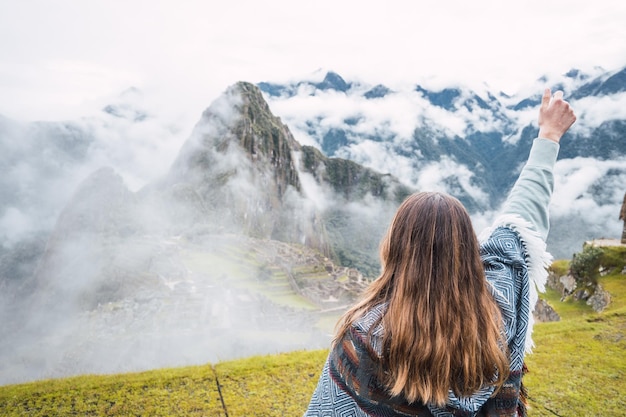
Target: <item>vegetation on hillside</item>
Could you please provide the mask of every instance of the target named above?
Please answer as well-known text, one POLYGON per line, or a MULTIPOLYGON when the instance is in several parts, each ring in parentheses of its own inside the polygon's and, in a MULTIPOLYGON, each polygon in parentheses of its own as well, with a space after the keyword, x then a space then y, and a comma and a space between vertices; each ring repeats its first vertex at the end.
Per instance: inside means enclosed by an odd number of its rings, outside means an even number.
MULTIPOLYGON (((311 352, 301 351, 277 355, 255 357, 210 365, 160 370, 131 374, 76 377, 0 387, 0 416, 145 416, 299 416, 305 411, 328 351, 321 350, 311 352)), ((626 248, 603 248, 600 263, 606 273, 597 277, 598 282, 611 294, 611 305, 599 314, 581 301, 571 297, 560 302, 562 294, 549 289, 544 298, 558 311, 561 321, 535 324, 534 339, 537 348, 526 358, 530 373, 524 378, 530 394, 530 417, 577 416, 609 416, 624 415, 626 400, 623 395, 626 390, 626 276, 622 273, 626 259, 626 248)), ((552 267, 560 272, 569 271, 569 262, 558 261, 552 267)))
POLYGON ((586 245, 581 253, 574 254, 570 267, 570 272, 575 279, 578 288, 584 288, 596 285, 603 256, 604 251, 598 247, 590 245, 586 245))

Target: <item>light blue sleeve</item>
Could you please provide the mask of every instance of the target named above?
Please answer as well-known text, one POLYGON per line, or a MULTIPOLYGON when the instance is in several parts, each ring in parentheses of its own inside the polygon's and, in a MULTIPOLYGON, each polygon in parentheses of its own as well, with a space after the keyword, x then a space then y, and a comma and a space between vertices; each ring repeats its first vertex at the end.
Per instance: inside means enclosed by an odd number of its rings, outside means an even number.
POLYGON ((533 142, 529 157, 507 199, 503 206, 502 213, 518 215, 529 222, 545 241, 549 231, 549 205, 554 185, 553 169, 559 152, 559 144, 548 139, 536 138, 533 142))

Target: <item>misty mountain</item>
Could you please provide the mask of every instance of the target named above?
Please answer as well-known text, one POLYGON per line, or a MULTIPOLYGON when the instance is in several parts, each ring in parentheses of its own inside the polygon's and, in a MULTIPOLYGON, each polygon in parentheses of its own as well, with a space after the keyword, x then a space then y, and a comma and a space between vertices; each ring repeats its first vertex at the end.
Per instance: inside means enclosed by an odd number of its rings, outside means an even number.
MULTIPOLYGON (((376 276, 378 268, 378 243, 395 208, 411 190, 388 174, 381 174, 347 160, 326 157, 313 147, 300 145, 281 121, 271 113, 259 89, 251 84, 241 82, 230 88, 206 110, 165 175, 135 192, 130 191, 120 175, 109 167, 98 169, 77 186, 50 231, 40 230, 22 237, 19 244, 5 243, 2 248, 2 284, 18 297, 32 298, 32 303, 54 306, 59 298, 66 300, 66 304, 90 310, 100 303, 120 300, 136 291, 134 283, 151 262, 150 248, 132 248, 144 236, 182 236, 194 240, 201 236, 232 234, 299 244, 315 249, 344 266, 358 268, 370 277, 376 276), (80 276, 80 285, 66 284, 67 276, 80 276), (127 253, 119 255, 119 247, 127 247, 127 253)), ((77 160, 75 171, 84 169, 78 154, 85 154, 95 140, 88 129, 66 125, 51 124, 47 142, 41 142, 38 135, 24 134, 30 153, 22 159, 38 162, 37 152, 53 157, 46 164, 77 160), (62 129, 72 133, 68 139, 58 133, 62 129), (68 145, 71 140, 77 143, 75 147, 68 145)), ((21 195, 18 182, 7 182, 7 189, 12 185, 17 191, 6 191, 5 213, 45 204, 27 195, 22 202, 11 194, 21 195)), ((40 179, 46 189, 48 181, 69 180, 62 170, 49 168, 42 162, 40 179)), ((103 112, 119 117, 125 112, 133 123, 143 121, 145 117, 137 118, 135 110, 115 111, 108 105, 103 112)), ((54 213, 54 206, 48 203, 47 208, 54 213)), ((7 121, 5 125, 17 130, 7 121)), ((36 172, 38 167, 28 167, 36 172)))
POLYGON ((336 73, 317 74, 310 80, 297 81, 289 84, 259 83, 273 111, 288 124, 299 141, 315 147, 327 156, 344 158, 381 172, 388 172, 412 189, 445 191, 459 198, 469 210, 478 227, 486 224, 505 198, 526 159, 532 140, 537 134, 536 116, 543 88, 562 89, 578 114, 578 121, 563 139, 556 171, 558 175, 552 212, 553 225, 547 246, 556 257, 567 257, 579 250, 583 241, 598 236, 619 236, 620 225, 616 218, 626 185, 626 69, 589 75, 574 69, 555 81, 544 78, 537 81, 535 92, 529 96, 511 96, 485 89, 477 91, 461 86, 431 87, 419 83, 410 88, 396 89, 381 84, 373 85, 343 79, 336 73))
MULTIPOLYGON (((135 256, 131 259, 119 259, 119 248, 134 236, 144 231, 133 215, 136 198, 124 184, 122 178, 110 168, 101 168, 93 173, 82 182, 60 215, 52 232, 48 238, 45 250, 38 263, 38 267, 33 276, 34 285, 32 289, 33 304, 37 309, 44 305, 51 314, 61 307, 62 312, 93 309, 99 303, 123 298, 122 287, 129 287, 140 271, 145 270, 141 257, 135 256), (65 301, 59 305, 59 300, 65 301)), ((137 250, 133 255, 140 255, 137 250)))
POLYGON ((183 189, 197 197, 202 211, 197 221, 188 226, 195 228, 201 224, 213 233, 234 233, 259 238, 302 244, 316 249, 346 266, 354 266, 373 276, 378 269, 377 242, 371 243, 368 238, 360 239, 360 235, 381 237, 385 226, 378 216, 388 220, 397 205, 411 190, 388 174, 379 173, 348 160, 326 157, 315 148, 300 145, 293 137, 288 127, 272 114, 258 87, 241 81, 229 89, 205 111, 166 176, 153 186, 146 187, 151 191, 160 190, 183 189), (368 209, 372 215, 364 219, 368 209), (355 256, 344 255, 348 252, 355 256))
MULTIPOLYGON (((139 234, 152 233, 193 237, 211 234, 232 234, 302 244, 315 249, 346 266, 355 266, 373 276, 378 268, 377 245, 385 226, 393 210, 411 190, 387 174, 381 174, 347 160, 326 157, 314 148, 300 145, 281 121, 271 113, 258 87, 242 82, 230 88, 206 110, 166 175, 133 194, 125 185, 121 177, 110 168, 102 168, 90 175, 80 186, 61 213, 50 236, 34 280, 41 285, 59 287, 50 283, 79 270, 72 260, 77 258, 91 270, 98 270, 99 278, 89 278, 88 272, 79 272, 93 290, 94 279, 111 291, 122 282, 128 285, 129 278, 117 271, 117 282, 111 279, 113 274, 101 269, 118 267, 103 246, 115 247, 139 234), (102 262, 102 268, 93 267, 102 262)), ((44 293, 53 300, 58 297, 47 288, 44 293)), ((102 296, 103 289, 94 291, 102 296)))
MULTIPOLYGON (((80 182, 60 212, 50 231, 41 230, 20 240, 19 244, 2 246, 2 318, 1 332, 0 357, 8 360, 2 372, 8 381, 84 372, 126 370, 143 363, 127 356, 150 341, 169 347, 150 366, 162 366, 183 351, 195 361, 302 347, 312 337, 320 344, 328 341, 315 322, 330 308, 333 315, 353 299, 365 283, 358 269, 372 278, 378 271, 377 246, 396 207, 411 190, 388 174, 382 174, 347 160, 326 157, 313 147, 300 145, 281 121, 272 114, 258 87, 242 81, 226 90, 204 113, 164 175, 133 192, 111 166, 97 169, 80 182), (35 339, 47 343, 45 353, 30 347, 35 339), (89 364, 94 361, 109 361, 114 354, 115 366, 89 364), (294 298, 308 307, 303 310, 290 307, 294 298), (213 341, 213 332, 225 333, 223 342, 213 341), (28 363, 28 369, 18 370, 11 363, 28 363)), ((117 118, 127 115, 128 123, 142 123, 147 119, 128 107, 122 112, 105 106, 104 114, 117 118)), ((89 150, 92 138, 88 129, 76 129, 75 138, 89 150)), ((51 126, 52 143, 41 143, 44 154, 48 145, 57 150, 57 125, 51 126)), ((7 201, 20 209, 33 202, 7 201)))
POLYGON ((603 74, 602 76, 589 80, 588 77, 582 76, 579 71, 572 71, 568 73, 568 76, 573 77, 581 77, 585 82, 572 93, 572 98, 579 99, 591 96, 602 96, 618 94, 626 91, 626 68, 613 73, 603 74))

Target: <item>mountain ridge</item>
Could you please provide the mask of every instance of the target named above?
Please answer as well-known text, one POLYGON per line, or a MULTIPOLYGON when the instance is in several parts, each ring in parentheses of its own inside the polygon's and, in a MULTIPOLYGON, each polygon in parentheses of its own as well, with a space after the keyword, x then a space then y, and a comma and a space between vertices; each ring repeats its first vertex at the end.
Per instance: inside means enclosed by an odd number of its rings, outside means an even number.
MULTIPOLYGON (((617 231, 619 226, 608 211, 617 211, 622 191, 618 184, 626 180, 626 112, 620 104, 626 102, 626 84, 621 82, 626 73, 625 68, 587 75, 577 70, 572 70, 559 79, 539 79, 537 92, 527 97, 491 93, 488 89, 478 92, 465 87, 453 86, 428 88, 421 84, 392 89, 382 84, 368 84, 344 79, 340 84, 350 87, 332 90, 316 88, 316 82, 295 81, 284 85, 259 83, 271 107, 296 133, 299 141, 318 148, 325 155, 345 158, 381 172, 389 173, 413 189, 433 189, 450 193, 458 197, 470 211, 479 228, 486 225, 506 196, 524 162, 532 140, 537 135, 536 112, 544 85, 563 90, 577 112, 579 120, 563 138, 557 166, 558 180, 555 189, 555 197, 559 200, 552 211, 553 227, 547 246, 558 257, 567 257, 580 248, 580 241, 617 231), (573 179, 584 171, 588 176, 583 185, 573 179), (386 103, 393 103, 403 114, 390 113, 386 103), (602 215, 602 219, 594 219, 584 213, 591 210, 602 215), (374 89, 385 93, 378 95, 368 95, 374 89), (327 107, 315 106, 316 102, 327 103, 327 107)), ((333 73, 332 79, 342 78, 339 74, 333 73)))

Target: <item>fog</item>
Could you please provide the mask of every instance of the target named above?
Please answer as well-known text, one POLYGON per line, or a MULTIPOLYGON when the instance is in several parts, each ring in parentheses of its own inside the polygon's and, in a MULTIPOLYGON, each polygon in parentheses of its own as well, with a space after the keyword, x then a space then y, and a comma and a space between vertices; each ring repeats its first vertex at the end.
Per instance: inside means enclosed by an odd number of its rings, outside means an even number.
POLYGON ((206 110, 183 143, 178 130, 150 113, 132 106, 138 91, 126 92, 115 106, 108 106, 99 118, 36 126, 38 134, 32 134, 33 126, 6 121, 2 144, 8 153, 19 154, 19 163, 10 158, 1 207, 3 244, 0 262, 0 384, 5 384, 88 373, 113 373, 214 362, 258 354, 327 347, 340 309, 328 314, 322 310, 348 306, 351 295, 340 289, 317 294, 318 305, 293 294, 292 279, 276 278, 295 270, 325 268, 324 255, 301 246, 288 246, 274 238, 327 250, 330 238, 349 241, 354 254, 376 257, 379 242, 396 205, 366 195, 359 203, 351 204, 297 166, 302 190, 289 186, 279 194, 275 176, 267 164, 257 163, 239 147, 233 129, 240 117, 242 98, 229 89, 206 110), (331 231, 321 226, 322 218, 330 216, 335 224, 331 231), (180 151, 172 152, 173 143, 179 143, 180 151))
POLYGON ((0 117, 0 144, 3 154, 3 175, 0 181, 0 241, 4 247, 35 233, 50 230, 60 212, 78 186, 90 173, 103 166, 113 167, 123 178, 129 188, 135 191, 164 174, 189 134, 190 127, 179 125, 180 121, 170 113, 152 106, 145 107, 145 99, 137 89, 130 89, 102 104, 103 111, 98 115, 70 121, 23 123, 0 117))

